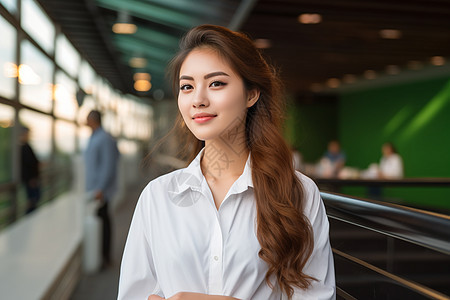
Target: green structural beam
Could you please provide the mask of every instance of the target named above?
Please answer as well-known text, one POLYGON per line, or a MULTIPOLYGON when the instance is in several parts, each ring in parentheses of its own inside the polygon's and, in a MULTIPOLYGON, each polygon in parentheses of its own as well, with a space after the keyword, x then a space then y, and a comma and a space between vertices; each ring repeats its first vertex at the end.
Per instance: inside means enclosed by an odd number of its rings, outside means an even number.
POLYGON ((176 28, 180 30, 184 30, 199 23, 198 19, 184 13, 180 13, 176 11, 169 9, 153 5, 147 2, 135 0, 129 0, 125 1, 121 0, 96 0, 96 4, 101 7, 113 10, 124 11, 133 16, 148 20, 157 23, 176 28))

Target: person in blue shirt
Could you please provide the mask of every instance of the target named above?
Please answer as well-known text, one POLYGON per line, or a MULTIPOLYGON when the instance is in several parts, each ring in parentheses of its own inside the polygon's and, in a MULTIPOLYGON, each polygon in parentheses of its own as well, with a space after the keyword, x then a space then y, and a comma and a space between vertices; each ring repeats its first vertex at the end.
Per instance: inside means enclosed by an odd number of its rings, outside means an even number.
POLYGON ((110 263, 111 223, 108 208, 108 203, 114 195, 117 187, 116 176, 117 178, 117 166, 119 158, 119 153, 115 139, 101 127, 101 112, 94 110, 88 114, 87 121, 87 125, 93 130, 85 153, 86 173, 86 190, 93 193, 96 200, 100 202, 97 214, 101 219, 103 224, 102 245, 103 264, 102 267, 107 267, 110 263))

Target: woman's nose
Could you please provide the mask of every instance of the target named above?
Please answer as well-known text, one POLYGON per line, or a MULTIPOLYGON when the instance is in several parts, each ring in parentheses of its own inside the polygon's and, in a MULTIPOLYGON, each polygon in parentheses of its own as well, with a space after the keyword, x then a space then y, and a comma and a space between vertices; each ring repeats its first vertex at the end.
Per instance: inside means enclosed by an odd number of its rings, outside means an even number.
POLYGON ((209 101, 207 96, 207 92, 205 91, 201 88, 197 88, 193 99, 193 107, 196 108, 201 107, 205 107, 209 106, 209 101))

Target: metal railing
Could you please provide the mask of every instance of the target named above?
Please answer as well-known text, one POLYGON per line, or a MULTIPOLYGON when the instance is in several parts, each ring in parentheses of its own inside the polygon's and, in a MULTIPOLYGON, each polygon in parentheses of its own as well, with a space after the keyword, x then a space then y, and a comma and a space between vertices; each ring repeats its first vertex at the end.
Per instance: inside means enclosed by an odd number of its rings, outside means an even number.
MULTIPOLYGON (((378 233, 384 236, 414 244, 429 249, 448 259, 450 252, 450 216, 380 201, 363 199, 331 193, 322 192, 321 196, 324 201, 330 221, 334 220, 378 233)), ((432 299, 450 299, 447 295, 409 279, 383 269, 339 249, 333 248, 335 258, 339 263, 348 265, 347 272, 351 268, 357 268, 366 274, 366 285, 375 284, 370 281, 399 286, 421 297, 432 299)), ((337 291, 339 299, 356 299, 353 293, 349 290, 339 286, 339 270, 336 269, 338 287, 337 291)), ((383 297, 379 298, 375 297, 372 299, 384 299, 383 297)), ((329 232, 332 234, 332 225, 329 232)), ((446 274, 450 277, 450 271, 446 274)))

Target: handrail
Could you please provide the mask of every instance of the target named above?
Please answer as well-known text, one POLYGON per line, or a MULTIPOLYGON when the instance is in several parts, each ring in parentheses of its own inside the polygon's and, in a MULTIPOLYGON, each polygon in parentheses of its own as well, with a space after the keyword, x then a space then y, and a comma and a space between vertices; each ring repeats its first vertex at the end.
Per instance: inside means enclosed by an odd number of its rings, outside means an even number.
POLYGON ((348 185, 357 186, 397 186, 420 187, 435 187, 439 186, 446 187, 450 187, 450 178, 443 177, 435 178, 428 178, 413 178, 391 179, 350 179, 328 178, 314 178, 314 181, 318 184, 328 184, 338 186, 350 186, 348 185))
POLYGON ((450 216, 395 204, 380 201, 363 199, 331 193, 321 192, 322 198, 326 206, 328 216, 332 218, 356 225, 413 243, 450 255, 450 216))
MULTIPOLYGON (((346 253, 333 248, 333 252, 338 255, 350 261, 370 270, 374 272, 392 280, 400 285, 409 289, 428 298, 440 300, 449 300, 448 296, 441 293, 416 282, 407 279, 386 271, 355 257, 350 255, 346 253)), ((339 292, 346 296, 346 292, 344 290, 339 292)))

